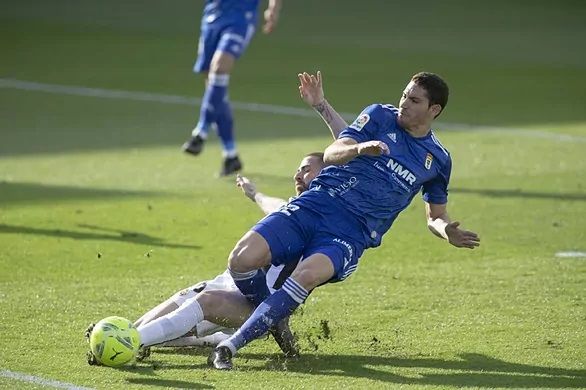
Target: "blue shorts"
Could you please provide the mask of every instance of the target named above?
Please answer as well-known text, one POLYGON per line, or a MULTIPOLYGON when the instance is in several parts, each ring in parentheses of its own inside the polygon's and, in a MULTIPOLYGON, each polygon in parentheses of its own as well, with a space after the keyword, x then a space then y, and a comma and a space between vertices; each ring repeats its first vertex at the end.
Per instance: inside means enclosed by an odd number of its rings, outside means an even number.
POLYGON ((216 51, 231 53, 235 58, 239 58, 247 47, 255 31, 255 24, 243 17, 238 19, 225 17, 219 17, 210 23, 202 22, 198 48, 198 56, 193 68, 194 72, 208 72, 213 56, 216 51))
POLYGON ((359 259, 365 248, 361 241, 348 236, 348 222, 339 209, 332 208, 316 213, 310 209, 296 205, 294 201, 280 210, 269 215, 257 223, 252 230, 260 234, 267 241, 272 255, 271 262, 275 265, 286 264, 292 261, 297 261, 300 257, 305 258, 317 253, 326 255, 331 261, 334 267, 334 275, 329 282, 336 282, 344 280, 356 270, 359 259))

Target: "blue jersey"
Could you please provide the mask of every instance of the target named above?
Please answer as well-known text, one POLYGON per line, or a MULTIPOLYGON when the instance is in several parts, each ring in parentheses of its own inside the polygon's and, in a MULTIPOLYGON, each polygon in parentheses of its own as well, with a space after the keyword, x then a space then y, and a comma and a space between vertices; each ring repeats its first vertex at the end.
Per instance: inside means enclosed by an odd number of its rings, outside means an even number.
POLYGON ((327 167, 312 181, 310 189, 314 191, 325 191, 338 203, 353 214, 362 227, 366 246, 376 246, 380 245, 382 235, 389 229, 399 213, 407 207, 415 195, 422 189, 424 201, 436 204, 445 204, 447 200, 447 189, 451 171, 451 159, 448 152, 437 139, 432 130, 423 138, 415 138, 398 125, 397 119, 398 110, 390 105, 374 104, 366 108, 351 125, 341 132, 338 138, 351 138, 360 143, 373 140, 384 141, 389 147, 390 155, 372 156, 358 156, 345 165, 327 167))
POLYGON ((206 0, 204 10, 203 19, 208 22, 211 22, 219 17, 244 18, 250 21, 256 20, 259 0, 206 0))

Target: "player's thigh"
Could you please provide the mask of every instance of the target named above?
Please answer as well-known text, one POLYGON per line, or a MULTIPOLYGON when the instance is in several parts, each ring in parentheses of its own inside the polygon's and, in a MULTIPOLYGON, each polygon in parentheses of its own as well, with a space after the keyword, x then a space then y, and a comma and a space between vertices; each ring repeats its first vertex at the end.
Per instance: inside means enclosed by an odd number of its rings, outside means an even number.
POLYGON ((203 311, 205 320, 230 328, 235 327, 239 327, 250 315, 254 308, 250 302, 238 291, 230 290, 207 290, 198 295, 197 299, 203 311))
POLYGON ((348 277, 357 269, 359 259, 364 250, 361 242, 353 240, 330 233, 319 233, 306 248, 304 252, 304 257, 308 258, 316 254, 320 254, 329 259, 333 268, 333 273, 330 279, 322 282, 337 282, 345 280, 348 277))
POLYGON ((214 25, 207 25, 203 24, 201 30, 198 45, 197 58, 193 67, 193 71, 199 73, 207 73, 210 68, 211 63, 218 46, 219 41, 221 37, 221 27, 214 25))
POLYGON ((230 53, 221 51, 216 51, 213 56, 210 66, 210 73, 223 74, 230 74, 233 68, 236 61, 236 57, 230 53))
POLYGON ((335 271, 332 260, 324 254, 320 253, 316 253, 302 260, 290 277, 293 279, 308 291, 312 290, 316 287, 329 281, 334 275, 335 271))
POLYGON ((215 73, 226 74, 231 72, 236 61, 244 52, 248 46, 251 39, 254 34, 255 29, 255 25, 244 20, 239 20, 229 24, 222 30, 210 67, 210 71, 215 73))
POLYGON ((229 263, 228 265, 231 270, 237 272, 246 272, 270 265, 271 256, 271 252, 268 244, 264 237, 255 231, 250 230, 239 240, 229 256, 229 263))
POLYGON ((276 266, 298 261, 302 254, 304 249, 314 233, 316 216, 304 209, 294 205, 288 205, 280 210, 270 214, 257 223, 251 230, 263 237, 269 248, 270 258, 270 262, 276 266))

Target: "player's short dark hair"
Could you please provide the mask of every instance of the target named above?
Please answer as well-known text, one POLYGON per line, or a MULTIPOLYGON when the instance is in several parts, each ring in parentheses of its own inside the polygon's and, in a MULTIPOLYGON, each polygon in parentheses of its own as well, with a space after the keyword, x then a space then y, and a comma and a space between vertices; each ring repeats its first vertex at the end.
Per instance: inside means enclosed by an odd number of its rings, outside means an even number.
POLYGON ((439 116, 448 103, 449 89, 447 84, 439 75, 428 72, 419 72, 412 77, 411 81, 425 89, 427 93, 429 101, 429 105, 437 104, 441 106, 441 110, 436 117, 439 116))
POLYGON ((324 153, 322 152, 313 152, 305 155, 305 157, 316 157, 323 161, 324 155, 324 153))

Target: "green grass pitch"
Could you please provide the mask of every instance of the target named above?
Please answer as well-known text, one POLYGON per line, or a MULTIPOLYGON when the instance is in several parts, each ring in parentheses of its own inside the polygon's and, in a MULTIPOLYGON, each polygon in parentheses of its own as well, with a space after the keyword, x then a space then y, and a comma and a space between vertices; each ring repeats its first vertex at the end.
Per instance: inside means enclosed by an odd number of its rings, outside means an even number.
MULTIPOLYGON (((213 177, 220 164, 220 148, 214 136, 201 157, 183 156, 179 149, 197 118, 197 106, 26 90, 7 86, 7 80, 200 98, 202 78, 191 75, 202 1, 5 1, 1 14, 0 75, 0 388, 49 388, 52 381, 99 389, 154 388, 402 388, 406 389, 497 388, 586 388, 586 258, 556 258, 561 251, 586 252, 586 110, 586 56, 584 49, 586 7, 579 1, 412 2, 325 0, 285 1, 281 23, 273 36, 258 34, 232 75, 231 100, 304 108, 297 95, 296 72, 323 70, 328 100, 342 112, 356 113, 373 101, 395 103, 411 74, 424 69, 442 74, 450 83, 452 96, 436 132, 454 158, 449 207, 451 216, 481 235, 482 247, 473 251, 454 249, 427 232, 422 203, 418 198, 398 219, 380 248, 365 252, 357 272, 346 282, 318 289, 291 320, 304 352, 300 360, 282 360, 275 342, 260 339, 241 351, 233 372, 217 372, 206 368, 207 349, 157 349, 146 362, 120 369, 87 366, 84 356, 87 347, 82 334, 88 323, 113 314, 134 319, 176 291, 222 272, 232 245, 263 215, 229 180, 213 177), (22 381, 25 374, 44 381, 22 381)), ((236 110, 237 137, 247 176, 265 193, 286 198, 292 193, 292 175, 304 153, 323 149, 329 142, 327 130, 316 117, 236 110)))

